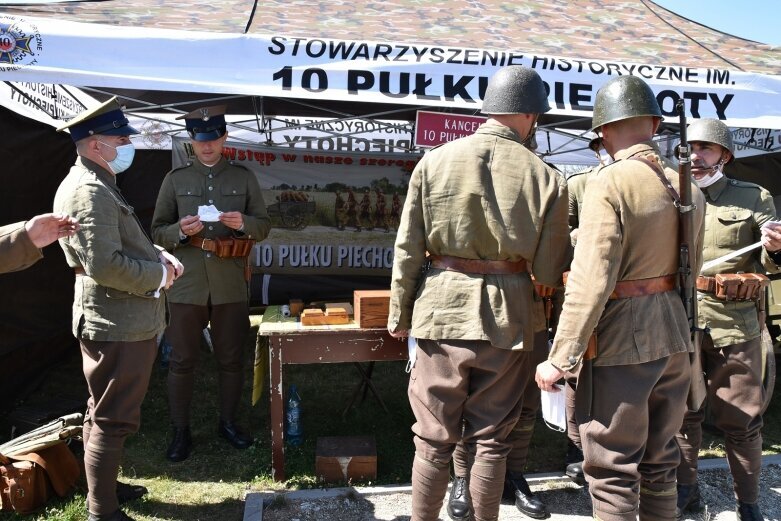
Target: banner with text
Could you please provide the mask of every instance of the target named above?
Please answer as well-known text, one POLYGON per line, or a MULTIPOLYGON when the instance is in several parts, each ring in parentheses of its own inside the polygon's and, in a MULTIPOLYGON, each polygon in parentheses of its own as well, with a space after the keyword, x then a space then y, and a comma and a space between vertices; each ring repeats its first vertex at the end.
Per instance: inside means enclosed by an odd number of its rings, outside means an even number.
MULTIPOLYGON (((269 274, 301 274, 390 275, 393 259, 393 246, 410 175, 421 155, 334 153, 324 153, 301 150, 281 151, 277 148, 227 142, 222 155, 253 171, 258 179, 273 226, 270 236, 256 246, 250 258, 257 271, 269 274)), ((173 167, 181 166, 192 159, 192 150, 188 140, 174 138, 172 145, 173 167)))
POLYGON ((781 129, 781 76, 758 74, 723 68, 696 68, 667 63, 634 63, 536 54, 527 49, 485 49, 446 47, 426 44, 386 43, 272 35, 268 36, 111 26, 40 18, 0 15, 0 24, 7 28, 9 45, 1 49, 0 76, 2 80, 53 83, 127 89, 151 89, 188 92, 242 94, 280 97, 454 107, 478 110, 490 75, 506 65, 523 65, 537 70, 547 85, 553 115, 590 117, 597 89, 614 76, 635 75, 647 81, 656 94, 664 114, 673 122, 676 100, 685 99, 690 117, 718 117, 731 126, 781 129), (73 49, 101 49, 87 60, 73 60, 73 49), (219 48, 219 60, 203 60, 203 56, 211 56, 219 48))

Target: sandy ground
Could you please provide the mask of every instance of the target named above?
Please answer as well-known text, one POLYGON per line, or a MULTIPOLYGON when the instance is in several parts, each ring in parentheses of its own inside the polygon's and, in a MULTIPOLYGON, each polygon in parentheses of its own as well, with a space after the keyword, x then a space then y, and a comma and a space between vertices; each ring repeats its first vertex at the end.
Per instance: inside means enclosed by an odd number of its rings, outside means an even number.
MULTIPOLYGON (((248 495, 244 521, 408 521, 410 517, 410 486, 397 487, 349 488, 297 491, 281 495, 272 493, 248 495)), ((576 486, 567 479, 555 474, 528 475, 531 487, 547 505, 551 513, 550 520, 591 519, 591 502, 587 489, 576 486)), ((700 513, 687 515, 684 519, 688 521, 731 521, 735 519, 735 504, 732 492, 732 481, 724 460, 707 460, 709 464, 701 466, 700 485, 704 508, 700 513)), ((781 457, 771 457, 762 469, 760 507, 767 521, 781 521, 781 457)), ((519 513, 513 504, 502 503, 499 520, 526 520, 531 519, 519 513)), ((440 517, 443 521, 449 520, 443 505, 440 517)))

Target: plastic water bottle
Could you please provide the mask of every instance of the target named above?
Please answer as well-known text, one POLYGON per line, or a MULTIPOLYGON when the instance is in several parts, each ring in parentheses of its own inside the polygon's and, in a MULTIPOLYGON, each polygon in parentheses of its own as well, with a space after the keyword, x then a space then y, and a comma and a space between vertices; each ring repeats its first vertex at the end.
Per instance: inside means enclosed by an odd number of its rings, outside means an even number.
POLYGON ((288 444, 295 447, 301 445, 303 438, 303 427, 301 421, 301 399, 297 391, 296 385, 292 384, 289 390, 288 399, 286 403, 286 409, 285 416, 286 422, 285 437, 288 444))

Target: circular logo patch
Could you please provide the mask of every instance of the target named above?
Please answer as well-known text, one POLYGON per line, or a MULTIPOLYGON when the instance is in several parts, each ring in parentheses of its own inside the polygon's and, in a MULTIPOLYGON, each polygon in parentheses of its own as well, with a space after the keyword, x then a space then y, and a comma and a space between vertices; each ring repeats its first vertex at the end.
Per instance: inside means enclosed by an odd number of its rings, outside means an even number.
POLYGON ((151 149, 161 149, 170 148, 171 138, 168 133, 171 131, 171 127, 168 123, 152 120, 148 120, 141 125, 141 129, 144 143, 151 149))
POLYGON ((0 69, 6 71, 19 69, 25 66, 37 64, 37 57, 43 49, 42 37, 36 26, 21 18, 4 15, 0 15, 0 69))

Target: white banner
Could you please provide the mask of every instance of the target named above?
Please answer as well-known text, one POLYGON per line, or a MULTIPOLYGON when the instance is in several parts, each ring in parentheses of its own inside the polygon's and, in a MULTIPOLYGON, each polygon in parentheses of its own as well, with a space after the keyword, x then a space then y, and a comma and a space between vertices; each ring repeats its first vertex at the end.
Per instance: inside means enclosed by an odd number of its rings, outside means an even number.
POLYGON ((415 44, 300 38, 277 35, 266 36, 123 27, 35 18, 22 18, 0 14, 0 24, 7 28, 0 50, 0 79, 110 88, 145 89, 208 93, 225 93, 283 97, 478 109, 489 77, 504 65, 525 65, 538 71, 548 87, 553 114, 590 118, 596 92, 611 77, 630 74, 644 78, 655 92, 665 115, 673 122, 675 101, 685 98, 690 118, 717 117, 733 127, 781 129, 781 77, 723 69, 682 67, 672 63, 634 63, 541 55, 518 49, 472 49, 415 44))
POLYGON ((59 127, 86 108, 96 106, 98 102, 75 87, 64 87, 60 85, 26 82, 18 83, 0 82, 0 105, 23 116, 54 127, 59 127))

